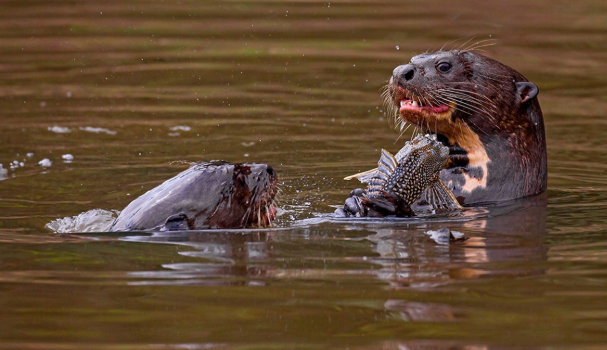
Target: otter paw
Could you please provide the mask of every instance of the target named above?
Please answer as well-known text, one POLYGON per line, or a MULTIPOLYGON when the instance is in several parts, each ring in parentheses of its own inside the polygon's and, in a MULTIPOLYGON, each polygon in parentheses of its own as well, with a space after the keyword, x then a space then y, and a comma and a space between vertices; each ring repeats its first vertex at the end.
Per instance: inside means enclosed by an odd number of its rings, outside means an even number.
POLYGON ((409 205, 406 204, 403 199, 392 192, 386 192, 384 191, 382 196, 365 199, 364 204, 367 208, 367 216, 382 217, 388 216, 407 217, 413 216, 414 214, 409 205))
POLYGON ((334 211, 334 216, 342 218, 345 217, 363 217, 367 215, 367 209, 364 203, 362 198, 357 196, 353 196, 346 199, 345 203, 343 208, 340 208, 334 211))
POLYGON ((350 192, 349 197, 364 197, 366 193, 366 190, 362 188, 356 188, 350 192))

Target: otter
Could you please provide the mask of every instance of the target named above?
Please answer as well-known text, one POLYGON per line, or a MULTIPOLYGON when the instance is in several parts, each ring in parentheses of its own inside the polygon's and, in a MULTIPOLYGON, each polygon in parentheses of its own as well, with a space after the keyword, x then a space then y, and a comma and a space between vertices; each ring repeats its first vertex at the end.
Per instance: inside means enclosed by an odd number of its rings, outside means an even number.
MULTIPOLYGON (((396 125, 402 128, 407 124, 412 124, 426 133, 436 134, 438 140, 449 148, 449 160, 439 175, 462 206, 469 206, 501 202, 538 194, 544 192, 547 186, 547 156, 543 116, 537 97, 539 88, 517 71, 497 61, 466 49, 426 53, 413 57, 409 63, 396 67, 385 89, 384 97, 387 106, 395 110, 396 125)), ((423 195, 418 203, 425 202, 423 195)), ((352 196, 361 192, 353 191, 352 196)))
POLYGON ((449 159, 440 176, 462 205, 469 205, 505 201, 541 193, 547 188, 547 156, 543 116, 537 97, 539 91, 536 85, 528 81, 524 76, 508 66, 480 54, 464 50, 453 50, 424 54, 413 57, 409 63, 395 68, 387 86, 389 102, 398 108, 398 113, 404 122, 412 123, 426 132, 437 134, 438 139, 450 149, 449 159))
MULTIPOLYGON (((512 68, 480 54, 467 50, 452 50, 426 53, 413 57, 409 63, 395 68, 385 90, 386 103, 393 108, 400 127, 408 123, 413 124, 425 133, 435 135, 436 139, 449 149, 448 159, 439 176, 461 205, 470 206, 508 201, 545 192, 547 185, 547 156, 543 116, 537 97, 539 91, 538 87, 512 68)), ((204 229, 209 228, 239 228, 257 225, 269 225, 276 212, 273 202, 277 184, 276 175, 270 166, 258 164, 223 164, 202 163, 194 166, 146 193, 127 206, 112 225, 111 231, 204 229)), ((355 200, 351 197, 363 198, 366 194, 364 190, 356 189, 350 195, 343 210, 339 210, 338 217, 367 216, 370 211, 382 215, 410 215, 415 209, 433 201, 425 190, 419 200, 411 205, 389 193, 384 199, 375 197, 370 201, 355 200), (361 208, 359 204, 368 202, 375 205, 368 208, 361 208)))
POLYGON ((223 229, 242 228, 254 226, 269 226, 276 213, 274 199, 277 192, 277 175, 271 166, 264 164, 232 164, 221 161, 195 163, 188 169, 147 192, 130 203, 120 214, 111 226, 110 231, 168 231, 202 229, 223 229))

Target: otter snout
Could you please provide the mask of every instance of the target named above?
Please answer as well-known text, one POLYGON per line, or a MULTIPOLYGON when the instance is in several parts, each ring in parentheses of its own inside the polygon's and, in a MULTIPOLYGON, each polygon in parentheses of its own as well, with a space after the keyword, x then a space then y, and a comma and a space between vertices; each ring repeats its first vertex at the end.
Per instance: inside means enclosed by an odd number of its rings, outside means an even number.
POLYGON ((405 64, 407 65, 402 65, 395 68, 392 76, 391 83, 397 84, 399 86, 404 88, 403 84, 413 79, 415 75, 415 67, 411 64, 405 64))

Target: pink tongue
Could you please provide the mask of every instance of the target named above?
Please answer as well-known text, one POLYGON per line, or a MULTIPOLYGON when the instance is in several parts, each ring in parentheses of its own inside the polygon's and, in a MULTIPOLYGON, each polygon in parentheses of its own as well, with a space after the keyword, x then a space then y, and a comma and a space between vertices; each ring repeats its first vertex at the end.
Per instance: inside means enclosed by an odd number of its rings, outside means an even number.
POLYGON ((271 220, 272 219, 275 217, 275 216, 277 212, 277 208, 273 205, 269 208, 269 212, 268 214, 271 220))

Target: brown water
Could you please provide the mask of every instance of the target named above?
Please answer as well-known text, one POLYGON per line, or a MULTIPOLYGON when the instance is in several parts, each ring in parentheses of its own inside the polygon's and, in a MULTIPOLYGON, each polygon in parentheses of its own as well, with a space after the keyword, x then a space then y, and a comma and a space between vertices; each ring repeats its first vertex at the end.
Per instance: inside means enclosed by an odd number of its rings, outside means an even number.
POLYGON ((0 17, 0 161, 8 171, 0 189, 0 349, 155 349, 159 348, 294 349, 473 349, 533 347, 602 348, 607 341, 607 150, 605 146, 607 98, 607 8, 603 1, 491 1, 455 2, 253 1, 121 1, 83 2, 3 1, 0 17), (354 185, 340 178, 373 165, 382 147, 396 152, 409 134, 398 142, 383 113, 378 91, 394 68, 414 55, 457 38, 498 39, 485 53, 515 68, 540 87, 548 138, 549 188, 545 196, 487 212, 480 207, 478 219, 466 221, 327 222, 317 218, 334 210, 354 185), (185 168, 181 162, 213 159, 272 163, 283 182, 281 228, 275 230, 171 235, 53 234, 43 226, 51 220, 96 208, 120 210, 137 196, 185 168), (445 226, 464 232, 471 238, 463 244, 439 246, 424 235, 424 231, 445 226), (46 157, 53 163, 46 169, 37 164, 46 157), (66 153, 75 157, 70 163, 61 159, 66 153), (9 169, 14 159, 25 164, 9 169))

